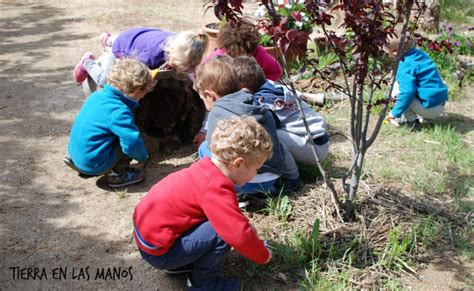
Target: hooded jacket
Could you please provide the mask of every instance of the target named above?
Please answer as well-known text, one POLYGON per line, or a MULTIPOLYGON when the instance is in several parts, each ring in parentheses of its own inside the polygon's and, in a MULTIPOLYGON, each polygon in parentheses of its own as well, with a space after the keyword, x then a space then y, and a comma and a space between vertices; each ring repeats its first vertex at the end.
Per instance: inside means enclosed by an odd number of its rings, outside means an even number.
POLYGON ((86 174, 93 175, 98 175, 111 168, 116 160, 117 156, 116 149, 119 145, 121 150, 125 155, 138 161, 143 162, 147 159, 148 154, 141 137, 140 132, 135 123, 132 110, 140 104, 138 102, 124 95, 121 91, 110 85, 106 84, 102 90, 95 92, 88 97, 74 121, 71 131, 68 147, 68 151, 76 167, 86 174))
MULTIPOLYGON (((258 90, 255 94, 255 98, 259 101, 261 105, 273 111, 279 122, 279 130, 284 130, 299 136, 306 136, 307 134, 303 121, 300 117, 300 114, 295 97, 291 91, 279 85, 277 85, 267 80, 258 90)), ((313 139, 321 137, 327 134, 326 125, 322 116, 311 108, 304 100, 301 105, 307 121, 313 139)))
POLYGON ((448 100, 448 90, 441 78, 437 70, 436 65, 432 59, 423 51, 417 48, 413 48, 405 53, 401 60, 397 71, 396 78, 399 85, 399 91, 396 102, 391 112, 392 116, 399 118, 409 107, 414 98, 418 98, 424 108, 431 108, 442 104, 448 100))
POLYGON ((219 99, 214 103, 213 107, 208 116, 207 131, 206 139, 210 145, 211 143, 211 137, 213 132, 217 125, 218 121, 227 119, 233 116, 252 116, 265 128, 271 137, 273 144, 273 151, 271 159, 267 160, 259 171, 259 173, 271 172, 280 175, 282 170, 285 157, 284 150, 278 139, 276 131, 277 127, 275 119, 272 113, 266 108, 260 106, 252 94, 248 93, 245 89, 225 96, 219 99))

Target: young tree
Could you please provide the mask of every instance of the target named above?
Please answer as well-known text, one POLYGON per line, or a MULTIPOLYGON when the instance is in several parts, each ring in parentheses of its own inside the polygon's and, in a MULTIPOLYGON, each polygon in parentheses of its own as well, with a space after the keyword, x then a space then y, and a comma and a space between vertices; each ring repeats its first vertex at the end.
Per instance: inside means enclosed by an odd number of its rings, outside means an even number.
MULTIPOLYGON (((341 69, 343 80, 342 84, 328 78, 323 70, 318 69, 314 60, 306 60, 306 68, 312 68, 313 73, 327 82, 328 86, 338 90, 349 97, 351 110, 350 121, 350 129, 353 149, 352 162, 343 184, 347 197, 345 203, 340 203, 334 186, 331 179, 327 175, 319 162, 318 166, 326 183, 331 190, 337 213, 341 217, 338 207, 343 207, 345 219, 352 219, 354 215, 353 201, 358 190, 364 159, 368 149, 376 139, 386 114, 388 105, 391 101, 391 94, 400 57, 394 63, 390 72, 384 57, 383 47, 387 42, 388 37, 395 34, 394 29, 398 19, 391 12, 391 3, 385 3, 381 0, 339 0, 334 2, 319 0, 305 0, 304 4, 313 21, 315 28, 322 30, 330 46, 338 57, 341 69), (340 10, 344 16, 342 26, 346 30, 346 35, 338 35, 329 28, 332 17, 328 11, 340 10), (376 89, 381 89, 383 84, 389 84, 389 89, 384 98, 377 100, 374 96, 376 89), (369 127, 370 119, 372 115, 374 106, 382 106, 374 126, 369 127), (386 81, 391 72, 391 82, 386 81)), ((287 29, 285 25, 287 21, 286 17, 279 17, 271 0, 260 0, 261 5, 265 6, 271 18, 266 22, 260 22, 269 33, 279 51, 285 76, 284 83, 296 94, 294 85, 289 77, 288 68, 286 64, 285 53, 298 37, 295 29, 287 29)), ((242 9, 242 0, 213 0, 214 12, 218 18, 225 17, 229 21, 238 23, 242 9)), ((400 44, 401 49, 404 45, 408 22, 414 1, 406 0, 401 7, 405 21, 400 44)), ((309 130, 302 109, 300 112, 309 136, 309 130)), ((306 41, 300 48, 302 52, 306 50, 306 41)), ((318 161, 317 151, 312 151, 318 161)), ((300 101, 297 97, 298 104, 301 109, 300 101)), ((305 67, 299 70, 304 71, 305 67)))

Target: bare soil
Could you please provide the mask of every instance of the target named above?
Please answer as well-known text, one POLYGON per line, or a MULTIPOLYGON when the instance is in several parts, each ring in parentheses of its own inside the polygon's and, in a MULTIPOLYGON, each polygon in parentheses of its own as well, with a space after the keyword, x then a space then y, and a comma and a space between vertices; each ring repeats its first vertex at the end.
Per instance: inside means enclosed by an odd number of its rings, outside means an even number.
MULTIPOLYGON (((73 82, 71 71, 84 52, 89 50, 99 55, 101 50, 98 37, 102 31, 117 33, 131 27, 148 26, 176 32, 185 29, 197 30, 205 24, 215 20, 210 10, 203 18, 203 1, 192 0, 174 1, 170 0, 142 1, 123 0, 31 1, 0 1, 0 141, 1 147, 0 172, 0 290, 51 289, 130 289, 179 290, 184 288, 185 276, 168 276, 145 263, 139 256, 131 235, 131 219, 134 207, 151 186, 168 174, 189 165, 194 159, 195 147, 188 145, 171 154, 164 150, 152 149, 145 182, 122 191, 116 192, 108 188, 97 178, 83 179, 65 166, 62 160, 66 153, 69 129, 84 100, 82 89, 73 82)), ((428 281, 422 284, 406 282, 416 289, 439 290, 464 287, 456 277, 457 269, 443 269, 442 273, 428 267, 427 272, 435 272, 433 277, 449 276, 450 280, 437 280, 432 287, 428 281)), ((247 282, 247 289, 288 289, 287 285, 253 281, 247 282)), ((243 261, 233 256, 228 268, 243 261)))

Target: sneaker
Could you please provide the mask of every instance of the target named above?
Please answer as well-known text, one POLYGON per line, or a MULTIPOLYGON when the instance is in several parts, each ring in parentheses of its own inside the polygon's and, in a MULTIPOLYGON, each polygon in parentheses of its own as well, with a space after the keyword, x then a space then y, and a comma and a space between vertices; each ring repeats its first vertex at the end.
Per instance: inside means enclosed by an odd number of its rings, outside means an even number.
POLYGON ((167 270, 163 270, 166 274, 173 275, 185 273, 189 273, 193 271, 194 267, 194 265, 193 264, 189 264, 173 269, 167 270))
POLYGON ((419 120, 417 119, 413 120, 415 121, 407 121, 400 124, 401 127, 404 127, 410 130, 411 131, 415 131, 420 129, 421 124, 419 120))
POLYGON ((88 73, 83 64, 88 59, 95 60, 95 56, 90 52, 86 52, 82 57, 80 61, 75 67, 73 71, 73 78, 79 85, 87 79, 88 73))
POLYGON ((238 204, 239 208, 244 208, 250 204, 250 202, 246 193, 239 193, 237 194, 238 204))
POLYGON ((108 175, 108 183, 110 187, 115 187, 113 188, 121 187, 138 183, 142 181, 145 177, 145 174, 143 169, 137 169, 129 167, 122 173, 117 173, 113 171, 108 175))
POLYGON ((295 179, 288 179, 282 178, 280 182, 280 185, 281 193, 291 192, 295 192, 299 190, 303 185, 303 183, 300 177, 299 177, 295 179))
POLYGON ((100 37, 100 42, 103 48, 106 49, 108 47, 110 47, 110 43, 109 45, 108 40, 111 35, 109 32, 103 32, 103 34, 102 32, 100 36, 99 39, 100 37))
POLYGON ((232 278, 227 278, 219 277, 207 284, 198 285, 193 282, 192 282, 191 278, 187 278, 187 290, 218 290, 235 291, 239 291, 241 287, 240 281, 238 279, 232 278))

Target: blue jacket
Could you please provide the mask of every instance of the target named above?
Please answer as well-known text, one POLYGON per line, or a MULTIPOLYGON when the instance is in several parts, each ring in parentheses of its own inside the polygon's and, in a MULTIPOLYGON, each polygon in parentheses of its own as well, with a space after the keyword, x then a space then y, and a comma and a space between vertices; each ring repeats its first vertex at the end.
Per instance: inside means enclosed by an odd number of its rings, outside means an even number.
POLYGON ((155 69, 162 65, 166 61, 164 47, 168 38, 174 35, 174 33, 151 28, 133 28, 120 34, 114 42, 112 47, 112 51, 117 58, 126 57, 136 57, 151 69, 155 69))
POLYGON ((271 112, 267 109, 259 105, 253 95, 243 90, 225 96, 217 100, 214 104, 212 109, 208 115, 206 140, 211 144, 211 137, 218 121, 227 119, 233 116, 252 116, 265 128, 271 137, 273 144, 273 150, 271 159, 267 160, 259 171, 259 173, 271 172, 280 175, 284 164, 285 157, 285 153, 283 148, 279 141, 276 130, 276 122, 271 112))
POLYGON ((132 109, 138 106, 138 102, 126 96, 113 86, 106 84, 102 90, 95 92, 89 96, 83 105, 74 122, 71 130, 68 150, 72 160, 76 166, 86 174, 95 175, 100 174, 112 167, 117 157, 116 148, 120 145, 122 151, 125 155, 138 161, 143 162, 147 159, 148 154, 138 128, 135 124, 132 109))
POLYGON ((420 99, 422 106, 426 108, 430 108, 440 105, 448 100, 448 90, 446 86, 443 82, 436 68, 436 65, 430 57, 423 51, 417 48, 407 51, 400 62, 397 72, 396 78, 399 85, 399 94, 395 105, 391 112, 392 116, 399 118, 409 107, 414 98, 420 99))

